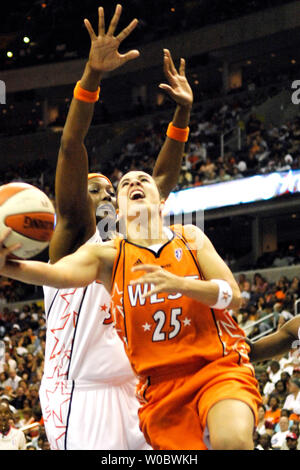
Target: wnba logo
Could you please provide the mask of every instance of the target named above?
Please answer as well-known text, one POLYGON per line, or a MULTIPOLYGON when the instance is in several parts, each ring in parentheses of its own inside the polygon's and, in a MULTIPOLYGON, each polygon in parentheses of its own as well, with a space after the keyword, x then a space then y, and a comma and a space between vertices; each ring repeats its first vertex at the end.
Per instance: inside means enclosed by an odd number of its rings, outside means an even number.
POLYGON ((0 104, 6 104, 6 86, 4 81, 0 80, 0 104))

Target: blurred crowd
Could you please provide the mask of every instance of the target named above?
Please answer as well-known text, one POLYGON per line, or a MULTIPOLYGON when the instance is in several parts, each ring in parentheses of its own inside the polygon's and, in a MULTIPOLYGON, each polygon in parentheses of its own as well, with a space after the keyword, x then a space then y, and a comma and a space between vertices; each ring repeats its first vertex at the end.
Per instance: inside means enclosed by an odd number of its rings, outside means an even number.
MULTIPOLYGON (((255 450, 300 450, 300 351, 298 343, 293 346, 288 354, 284 356, 274 357, 272 361, 267 361, 254 365, 263 401, 258 411, 259 421, 254 433, 255 450)), ((295 303, 300 297, 300 281, 297 276, 290 280, 283 276, 276 282, 269 282, 258 272, 249 280, 245 274, 240 274, 237 280, 241 291, 242 299, 242 304, 236 319, 249 338, 253 340, 275 331, 298 313, 295 308, 295 303)))
MULTIPOLYGON (((281 125, 266 122, 252 111, 255 100, 251 93, 233 95, 225 100, 216 100, 204 106, 199 104, 194 107, 191 115, 189 139, 187 143, 180 176, 176 190, 232 180, 258 174, 294 170, 300 168, 300 115, 293 117, 281 125), (224 135, 223 145, 220 139, 224 135)), ((91 171, 100 171, 110 177, 115 187, 123 173, 133 168, 151 172, 158 154, 164 141, 169 118, 149 117, 148 124, 143 124, 143 128, 137 131, 135 138, 125 140, 117 153, 106 158, 104 154, 99 158, 102 142, 100 136, 94 135, 92 140, 87 139, 91 171)), ((53 199, 54 171, 44 154, 31 161, 20 161, 17 167, 9 164, 1 176, 1 184, 12 181, 27 181, 37 185, 53 199)), ((269 88, 263 97, 265 101, 270 95, 269 88)), ((260 94, 258 99, 263 99, 260 94)))
MULTIPOLYGON (((244 120, 244 115, 248 108, 246 104, 242 105, 238 101, 231 105, 223 105, 218 109, 210 109, 202 115, 194 114, 191 119, 190 134, 179 180, 176 190, 232 180, 249 176, 274 172, 294 170, 300 168, 300 117, 298 116, 281 126, 270 125, 266 127, 261 119, 252 114, 244 120), (236 137, 233 150, 227 145, 222 155, 220 139, 222 133, 236 133, 240 131, 241 138, 240 148, 238 148, 236 137)), ((164 131, 168 123, 164 119, 148 125, 134 140, 126 143, 117 160, 113 160, 112 166, 107 170, 115 187, 120 178, 125 172, 135 168, 152 171, 157 156, 165 137, 164 131)))
MULTIPOLYGON (((36 303, 22 305, 22 309, 6 307, 0 307, 0 405, 4 404, 8 406, 9 414, 6 415, 10 428, 17 429, 21 435, 20 444, 22 450, 49 450, 49 444, 45 432, 39 398, 39 387, 43 372, 46 331, 46 324, 43 306, 36 303)), ((0 449, 6 449, 6 433, 8 440, 11 434, 2 432, 3 418, 2 415, 0 434, 2 434, 0 449)))

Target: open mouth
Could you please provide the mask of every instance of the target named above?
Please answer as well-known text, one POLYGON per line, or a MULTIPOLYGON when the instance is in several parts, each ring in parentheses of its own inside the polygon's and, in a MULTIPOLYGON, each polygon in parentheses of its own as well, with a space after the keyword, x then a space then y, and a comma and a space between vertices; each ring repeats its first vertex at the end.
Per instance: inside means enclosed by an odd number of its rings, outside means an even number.
POLYGON ((137 200, 144 199, 145 197, 144 192, 140 189, 136 189, 134 190, 130 193, 129 198, 131 200, 137 200))

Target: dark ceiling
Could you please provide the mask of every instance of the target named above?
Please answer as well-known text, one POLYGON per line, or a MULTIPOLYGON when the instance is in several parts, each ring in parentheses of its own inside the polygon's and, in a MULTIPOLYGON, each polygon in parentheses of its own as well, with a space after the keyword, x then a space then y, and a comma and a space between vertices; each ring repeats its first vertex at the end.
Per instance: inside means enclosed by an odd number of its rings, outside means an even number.
MULTIPOLYGON (((105 9, 106 19, 106 25, 112 16, 117 1, 107 0, 102 1, 90 0, 39 0, 35 1, 23 0, 12 1, 1 2, 0 32, 0 66, 1 70, 84 57, 90 40, 83 24, 83 19, 88 18, 96 28, 97 22, 97 8, 102 5, 105 9), (24 42, 24 37, 28 37, 28 42, 24 42)), ((132 43, 140 44, 152 41, 168 35, 173 35, 186 30, 194 29, 259 10, 291 2, 290 0, 161 0, 123 0, 121 3, 123 7, 123 11, 119 26, 119 30, 125 26, 136 16, 139 20, 139 26, 126 42, 126 47, 132 43)))

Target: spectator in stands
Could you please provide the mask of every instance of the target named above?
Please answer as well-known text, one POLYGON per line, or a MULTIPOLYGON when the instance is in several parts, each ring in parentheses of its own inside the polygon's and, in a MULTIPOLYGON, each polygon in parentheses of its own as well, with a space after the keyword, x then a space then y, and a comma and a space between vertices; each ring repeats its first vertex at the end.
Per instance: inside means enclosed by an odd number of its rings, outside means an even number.
POLYGON ((268 370, 269 377, 271 381, 275 384, 276 384, 279 379, 280 381, 281 374, 280 365, 278 361, 273 360, 270 364, 268 370))
POLYGON ((269 378, 269 376, 266 370, 262 370, 259 375, 258 379, 261 386, 261 391, 263 396, 266 400, 267 402, 268 397, 274 390, 275 386, 269 378))
POLYGON ((4 386, 7 387, 11 388, 14 392, 16 391, 19 385, 19 383, 21 379, 22 378, 18 375, 17 374, 16 370, 13 369, 9 371, 9 375, 8 379, 4 382, 4 386))
POLYGON ((17 364, 16 360, 12 357, 11 356, 9 352, 6 352, 5 355, 5 362, 8 366, 10 371, 11 370, 16 370, 17 366, 17 364))
POLYGON ((300 380, 299 378, 291 377, 288 384, 288 389, 290 393, 288 395, 284 403, 283 407, 286 409, 290 410, 292 414, 291 413, 290 419, 294 420, 295 421, 300 421, 300 380))
POLYGON ((29 388, 29 392, 28 397, 31 409, 32 408, 36 407, 34 406, 39 406, 39 389, 38 385, 30 385, 29 388))
POLYGON ((286 439, 286 437, 289 432, 289 421, 288 417, 284 416, 281 416, 279 423, 280 430, 277 432, 275 432, 271 438, 271 444, 273 449, 279 450, 282 446, 286 439))
POLYGON ((277 397, 277 396, 272 393, 269 396, 267 404, 267 410, 265 414, 265 420, 270 422, 271 424, 272 422, 273 428, 279 422, 281 415, 281 410, 279 406, 279 401, 277 397))
POLYGON ((300 367, 296 366, 295 368, 294 366, 293 375, 294 377, 300 379, 300 367))
MULTIPOLYGON (((264 297, 260 297, 258 302, 257 309, 257 319, 261 320, 262 319, 273 313, 273 304, 270 302, 266 302, 265 298, 264 297)), ((263 333, 270 330, 275 328, 277 322, 275 316, 267 318, 265 321, 261 321, 258 325, 258 327, 259 333, 263 333)))
POLYGON ((300 281, 298 277, 296 275, 292 280, 291 284, 290 285, 287 290, 287 293, 291 295, 293 299, 294 300, 295 300, 299 297, 300 293, 300 281))
POLYGON ((254 449, 257 450, 272 450, 271 441, 271 436, 267 433, 260 435, 259 442, 258 446, 254 449))
POLYGON ((3 370, 0 374, 0 386, 4 391, 5 385, 5 383, 8 378, 8 372, 4 371, 3 370))
POLYGON ((239 288, 242 293, 244 286, 244 285, 247 281, 246 275, 243 273, 241 274, 239 274, 237 281, 239 288))
POLYGON ((256 295, 258 299, 260 295, 265 294, 266 290, 268 286, 268 282, 262 277, 260 273, 255 273, 253 279, 252 288, 251 288, 253 293, 256 294, 256 295))
POLYGON ((24 403, 26 399, 26 395, 23 387, 21 386, 19 381, 19 385, 16 391, 12 396, 11 404, 16 410, 20 410, 24 408, 24 403))
POLYGON ((276 288, 275 295, 276 298, 280 303, 281 301, 282 303, 286 296, 286 292, 287 286, 285 281, 281 278, 275 284, 276 288))
POLYGON ((276 302, 273 307, 274 311, 278 316, 278 322, 277 327, 278 329, 282 327, 287 321, 293 318, 293 315, 289 312, 286 310, 284 310, 284 303, 282 302, 276 302))
POLYGON ((261 404, 258 408, 258 420, 256 428, 256 430, 259 434, 260 435, 264 434, 266 432, 265 423, 265 415, 266 409, 265 405, 261 404))
POLYGON ((239 321, 239 325, 244 331, 247 336, 250 336, 253 331, 253 320, 250 319, 250 312, 249 308, 240 308, 238 317, 239 321))
POLYGON ((247 301, 247 304, 251 297, 251 283, 247 280, 246 280, 241 287, 241 297, 247 301))
MULTIPOLYGON (((280 418, 282 417, 286 417, 288 419, 289 423, 289 429, 292 426, 293 422, 290 418, 291 412, 288 410, 281 407, 280 414, 280 418)), ((279 421, 274 427, 274 432, 276 432, 280 431, 279 421)))
POLYGON ((288 450, 298 450, 298 437, 295 433, 289 432, 286 437, 286 443, 288 450))
POLYGON ((39 435, 38 438, 34 438, 32 441, 36 448, 36 450, 49 450, 49 448, 47 449, 45 449, 45 443, 48 443, 47 437, 45 432, 46 431, 42 430, 39 435))
POLYGON ((285 402, 286 398, 288 394, 287 389, 285 384, 282 380, 278 380, 275 384, 275 389, 273 393, 274 394, 275 394, 279 401, 279 406, 282 408, 285 402))
MULTIPOLYGON (((300 441, 299 437, 300 433, 299 427, 299 423, 295 423, 291 425, 289 431, 291 432, 289 433, 293 433, 297 436, 298 440, 297 445, 297 450, 300 450, 300 441)), ((285 440, 282 445, 281 450, 289 450, 288 446, 287 445, 287 440, 285 440)))
POLYGON ((284 379, 287 383, 292 375, 296 378, 300 378, 300 377, 298 377, 299 373, 297 371, 298 367, 299 369, 300 361, 299 352, 299 348, 296 343, 295 347, 292 345, 287 357, 283 357, 280 361, 283 371, 288 373, 289 375, 284 379))
POLYGON ((19 423, 20 427, 23 427, 33 423, 35 420, 32 408, 24 408, 22 411, 22 418, 21 418, 19 423))
POLYGON ((284 370, 281 374, 281 379, 285 384, 287 388, 291 375, 288 371, 284 370))
POLYGON ((26 441, 24 433, 21 430, 13 428, 11 424, 13 416, 8 404, 1 399, 0 406, 0 450, 26 450, 26 441))

